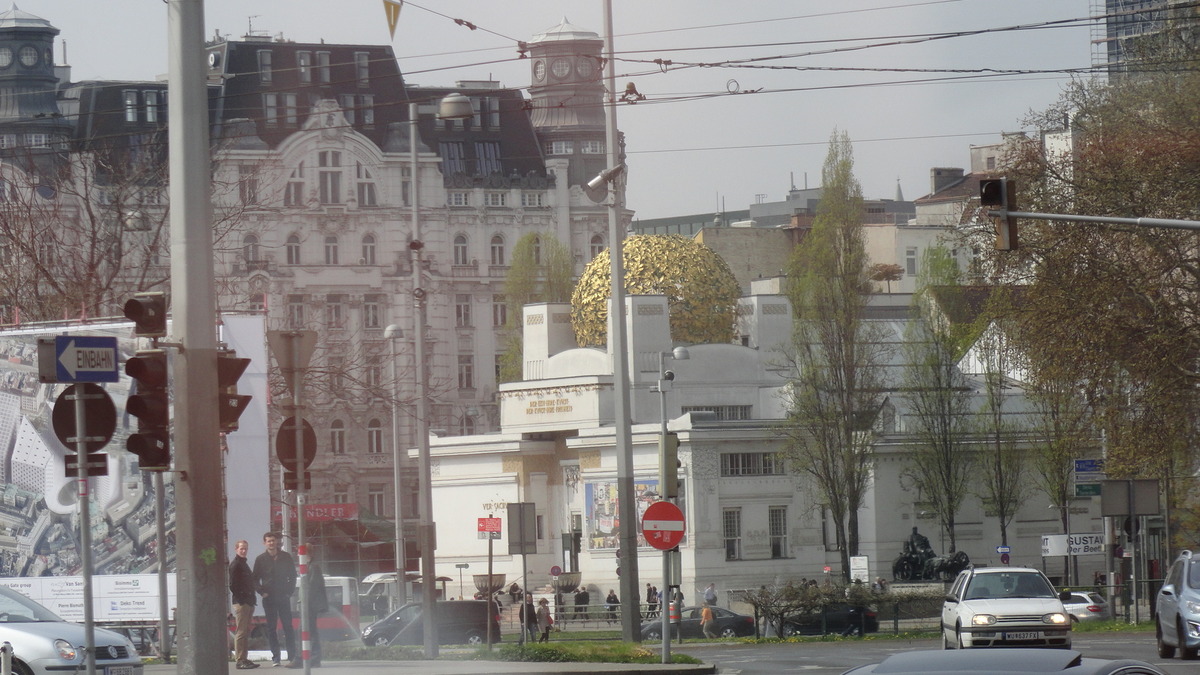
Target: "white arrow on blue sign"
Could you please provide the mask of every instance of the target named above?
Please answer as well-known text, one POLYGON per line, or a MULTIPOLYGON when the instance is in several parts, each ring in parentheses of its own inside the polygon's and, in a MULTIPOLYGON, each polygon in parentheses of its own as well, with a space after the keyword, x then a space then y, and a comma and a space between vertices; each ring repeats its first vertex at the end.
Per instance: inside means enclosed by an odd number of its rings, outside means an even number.
POLYGON ((117 337, 77 336, 55 336, 55 369, 58 382, 115 382, 119 381, 117 337))
POLYGON ((1005 546, 1001 545, 996 547, 996 552, 1000 554, 1005 554, 1011 552, 1011 546, 1005 546))

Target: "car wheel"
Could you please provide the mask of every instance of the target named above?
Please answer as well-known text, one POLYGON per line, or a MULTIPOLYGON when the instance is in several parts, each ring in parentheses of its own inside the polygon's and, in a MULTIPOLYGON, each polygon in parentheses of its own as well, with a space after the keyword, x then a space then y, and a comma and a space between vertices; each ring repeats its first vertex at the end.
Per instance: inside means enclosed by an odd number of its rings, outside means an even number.
POLYGON ((647 630, 644 634, 644 639, 651 641, 658 641, 662 639, 662 634, 661 629, 655 628, 647 630))
POLYGON ((950 650, 955 647, 951 644, 949 639, 944 628, 941 630, 942 636, 942 650, 950 650))
POLYGON ((465 638, 465 644, 472 645, 480 645, 484 643, 484 636, 477 631, 473 630, 467 632, 465 638))
POLYGON ((33 671, 24 663, 14 659, 12 662, 12 671, 14 675, 33 675, 33 671))
POLYGON ((961 633, 961 627, 956 625, 955 634, 956 649, 965 649, 961 633))
POLYGON ((372 644, 375 646, 386 646, 390 644, 390 640, 386 637, 382 635, 379 635, 372 639, 372 644))
POLYGON ((737 632, 735 628, 731 627, 726 627, 721 629, 718 636, 722 638, 726 638, 737 637, 737 632))
POLYGON ((1163 638, 1162 628, 1160 623, 1156 619, 1156 635, 1157 653, 1160 658, 1174 658, 1176 649, 1173 646, 1166 644, 1163 638))
POLYGON ((1177 617, 1177 644, 1180 658, 1184 660, 1194 660, 1197 656, 1197 648, 1190 648, 1186 646, 1184 631, 1184 622, 1181 618, 1177 617))

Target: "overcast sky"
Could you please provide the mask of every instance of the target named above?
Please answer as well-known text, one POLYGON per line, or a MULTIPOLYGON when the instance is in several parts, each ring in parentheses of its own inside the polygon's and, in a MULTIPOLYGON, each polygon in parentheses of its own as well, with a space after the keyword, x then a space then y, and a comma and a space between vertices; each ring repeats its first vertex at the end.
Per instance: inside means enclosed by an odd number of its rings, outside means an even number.
MULTIPOLYGON (((641 219, 747 208, 754 200, 781 201, 790 187, 817 186, 831 132, 844 129, 854 142, 855 172, 868 198, 893 198, 898 181, 907 200, 927 194, 931 167, 968 167, 970 146, 998 142, 1001 132, 1021 131, 1024 115, 1052 103, 1072 76, 1061 72, 1090 66, 1093 30, 1085 20, 1044 27, 1046 22, 1088 18, 1093 0, 743 0, 613 0, 618 88, 632 80, 647 101, 618 108, 618 124, 627 137, 630 167, 628 204, 641 219), (667 69, 621 59, 670 60, 677 66, 667 69), (734 68, 728 62, 748 59, 761 68, 734 68), (994 76, 993 70, 1021 72, 994 76)), ((238 38, 249 30, 298 42, 392 44, 409 81, 430 86, 491 77, 512 88, 529 86, 529 61, 516 60, 516 44, 566 19, 583 28, 603 34, 603 0, 424 0, 404 5, 394 38, 390 37, 382 0, 206 0, 206 33, 238 38), (456 24, 455 17, 475 25, 476 31, 456 24)), ((161 0, 24 0, 17 6, 56 25, 74 79, 153 79, 166 72, 167 5, 161 0)))

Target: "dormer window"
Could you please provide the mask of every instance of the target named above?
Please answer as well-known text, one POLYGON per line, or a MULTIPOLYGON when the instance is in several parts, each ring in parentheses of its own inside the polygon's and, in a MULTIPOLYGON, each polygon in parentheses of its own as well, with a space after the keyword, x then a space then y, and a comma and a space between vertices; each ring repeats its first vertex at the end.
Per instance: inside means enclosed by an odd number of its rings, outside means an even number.
POLYGON ((272 52, 269 50, 261 50, 257 51, 258 67, 260 82, 267 83, 272 82, 273 77, 272 72, 272 52))

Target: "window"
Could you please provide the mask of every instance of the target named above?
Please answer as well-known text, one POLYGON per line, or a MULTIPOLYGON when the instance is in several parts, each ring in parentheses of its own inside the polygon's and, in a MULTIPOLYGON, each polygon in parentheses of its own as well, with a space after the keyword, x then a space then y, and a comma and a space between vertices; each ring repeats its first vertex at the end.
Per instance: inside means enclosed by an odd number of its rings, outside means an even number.
POLYGON ((336 419, 331 422, 330 429, 330 449, 333 454, 338 455, 345 454, 346 449, 345 444, 345 426, 343 420, 336 419))
POLYGON ((265 83, 272 82, 272 52, 269 50, 261 50, 257 51, 258 67, 260 82, 265 83))
POLYGON ((379 484, 370 484, 368 487, 368 509, 375 515, 379 517, 386 516, 385 507, 385 498, 386 492, 384 486, 379 484))
POLYGON ((533 256, 535 265, 542 265, 542 243, 539 236, 535 236, 533 239, 533 256))
POLYGON ((278 95, 274 93, 267 93, 263 95, 264 119, 267 125, 274 125, 278 123, 278 114, 279 102, 278 95))
POLYGON ((145 121, 149 123, 158 123, 160 116, 159 92, 156 89, 143 92, 145 107, 145 121))
POLYGON ((356 186, 357 200, 360 207, 377 207, 376 187, 374 182, 368 181, 359 181, 356 186))
POLYGON ((493 327, 502 327, 506 325, 507 321, 507 305, 504 294, 494 294, 492 297, 492 323, 493 327))
POLYGON ((31 148, 49 148, 49 135, 44 133, 27 133, 25 136, 26 145, 31 148))
POLYGON ((260 293, 255 293, 250 295, 248 302, 248 309, 253 312, 264 312, 266 309, 266 302, 264 294, 260 293))
POLYGON ((486 123, 490 128, 497 129, 500 127, 500 108, 499 99, 495 97, 488 97, 483 100, 485 108, 486 123))
POLYGON ((455 236, 453 243, 453 264, 457 266, 465 266, 469 264, 468 249, 467 239, 465 235, 460 234, 455 236))
POLYGON ((298 235, 292 234, 287 239, 285 245, 286 259, 288 265, 297 265, 301 264, 300 247, 300 240, 298 235))
POLYGON ((573 154, 573 143, 570 141, 553 141, 546 144, 546 154, 553 155, 558 155, 573 154))
POLYGON ((741 511, 739 508, 723 509, 723 532, 726 556, 726 560, 737 560, 741 559, 741 511))
POLYGON ((411 205, 410 197, 411 191, 411 168, 406 166, 401 168, 401 200, 403 205, 407 206, 411 205))
POLYGON ((331 82, 330 71, 330 52, 317 52, 316 57, 318 82, 323 84, 327 84, 331 82))
POLYGON ((16 134, 0 134, 0 149, 9 149, 17 146, 16 134))
POLYGON ((339 204, 341 196, 340 180, 342 176, 340 160, 341 160, 341 153, 336 151, 322 151, 318 153, 319 179, 319 201, 323 204, 339 204))
POLYGON ((331 294, 326 297, 326 324, 328 328, 344 328, 344 323, 345 307, 342 295, 331 294))
POLYGON ((474 389, 473 372, 473 355, 458 355, 458 387, 461 389, 474 389))
POLYGON ((247 234, 243 239, 243 258, 247 263, 261 260, 260 255, 259 238, 253 234, 247 234))
POLYGON ((503 207, 507 205, 507 192, 501 191, 489 191, 484 193, 484 205, 490 207, 503 207))
POLYGON ((917 275, 918 251, 918 247, 906 247, 906 274, 911 275, 917 275))
POLYGON ((368 422, 367 429, 367 450, 368 454, 381 454, 383 451, 383 432, 381 420, 374 418, 368 422))
POLYGON ((480 175, 486 175, 503 172, 500 153, 500 143, 497 141, 481 141, 475 143, 475 149, 477 165, 477 173, 480 175))
POLYGON ((301 206, 304 202, 304 164, 302 161, 292 173, 285 188, 284 201, 285 206, 301 206))
POLYGON ((125 122, 136 123, 138 120, 138 95, 136 90, 125 90, 123 93, 125 117, 125 122))
POLYGON ((603 141, 595 140, 585 140, 581 142, 581 152, 584 154, 605 154, 605 147, 603 141))
POLYGON ((293 93, 286 93, 281 95, 284 112, 284 120, 286 124, 296 125, 298 121, 297 95, 293 93))
POLYGON ((375 389, 380 386, 382 378, 382 371, 381 356, 370 356, 367 360, 365 377, 366 385, 370 388, 375 389))
POLYGON ((254 166, 242 165, 239 168, 239 196, 242 204, 247 206, 258 204, 259 196, 259 184, 257 171, 254 166))
POLYGON ((456 327, 467 327, 472 326, 471 315, 471 298, 470 294, 456 294, 455 301, 456 327))
POLYGON ((469 194, 468 192, 460 191, 447 192, 447 205, 453 207, 465 207, 470 205, 469 194))
POLYGON ((288 295, 288 323, 290 328, 297 329, 305 327, 305 312, 304 297, 301 295, 288 295))
POLYGON ((345 358, 338 356, 332 356, 328 358, 328 379, 330 391, 335 393, 340 392, 344 389, 345 383, 345 358))
POLYGON ((381 324, 380 315, 380 301, 374 296, 370 296, 364 301, 363 310, 363 327, 369 329, 374 329, 379 328, 381 324))
POLYGON ((353 125, 355 120, 355 106, 354 102, 355 98, 353 94, 341 94, 338 98, 340 106, 347 121, 351 125, 353 125))
POLYGON ((716 420, 724 421, 737 420, 747 420, 751 419, 752 406, 746 405, 722 405, 718 406, 682 406, 682 413, 701 411, 713 412, 716 420))
POLYGON ((375 121, 374 110, 374 94, 364 94, 360 96, 361 102, 359 108, 362 124, 367 126, 374 125, 375 121))
POLYGON ((296 53, 297 71, 300 83, 311 83, 312 79, 312 54, 308 51, 298 51, 296 53))
POLYGON ((500 235, 494 235, 491 240, 490 245, 491 265, 501 266, 505 265, 505 246, 503 237, 500 235))
POLYGON ((361 264, 372 265, 376 265, 376 241, 373 235, 367 234, 362 239, 362 245, 361 264))
POLYGON ((721 476, 760 476, 783 475, 783 461, 777 453, 758 452, 748 453, 721 453, 721 476))
POLYGON ((355 52, 354 57, 356 76, 358 82, 358 86, 363 87, 369 86, 369 79, 370 75, 369 68, 369 54, 366 52, 355 52))
POLYGON ((334 488, 333 499, 333 503, 340 504, 349 504, 349 494, 347 488, 340 486, 334 488))
POLYGON ((536 192, 529 191, 521 193, 521 203, 522 207, 540 207, 545 206, 545 193, 538 191, 536 192))
POLYGON ((768 529, 772 558, 783 558, 790 557, 787 539, 787 506, 775 506, 769 508, 768 517, 768 529))
POLYGON ((590 259, 594 259, 604 251, 605 246, 603 237, 598 234, 591 236, 589 247, 590 259))
POLYGON ((456 174, 465 174, 467 170, 464 145, 462 142, 444 141, 439 143, 440 152, 439 153, 442 159, 442 171, 444 175, 448 176, 456 174))
POLYGON ((338 265, 338 238, 334 235, 327 235, 324 241, 324 257, 326 265, 338 265))

